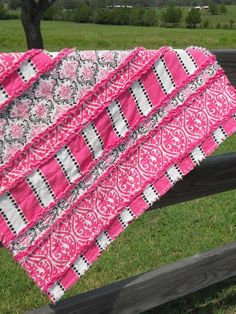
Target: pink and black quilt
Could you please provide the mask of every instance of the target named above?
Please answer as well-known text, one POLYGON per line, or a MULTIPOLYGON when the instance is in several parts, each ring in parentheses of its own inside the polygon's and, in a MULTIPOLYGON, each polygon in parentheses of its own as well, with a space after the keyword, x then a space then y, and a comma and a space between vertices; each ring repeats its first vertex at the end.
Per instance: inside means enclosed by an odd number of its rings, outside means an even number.
POLYGON ((189 47, 185 49, 174 49, 170 47, 163 47, 158 50, 140 48, 124 51, 82 51, 67 49, 54 53, 36 49, 23 53, 0 53, 0 241, 53 303, 59 300, 67 289, 77 282, 107 247, 121 233, 148 208, 217 148, 224 140, 236 131, 236 91, 229 81, 213 55, 207 50, 199 47, 189 47))

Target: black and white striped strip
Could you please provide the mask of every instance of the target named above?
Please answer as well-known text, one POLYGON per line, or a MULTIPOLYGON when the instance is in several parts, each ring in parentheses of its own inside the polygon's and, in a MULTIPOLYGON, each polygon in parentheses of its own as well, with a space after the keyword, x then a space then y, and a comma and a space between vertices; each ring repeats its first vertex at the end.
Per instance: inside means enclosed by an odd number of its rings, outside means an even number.
POLYGON ((126 133, 129 129, 129 125, 127 119, 126 119, 120 105, 120 103, 116 100, 110 104, 106 110, 111 120, 112 126, 114 131, 118 137, 124 137, 126 133))
POLYGON ((167 94, 171 92, 175 87, 175 83, 173 78, 165 62, 164 58, 160 58, 155 64, 154 63, 153 70, 158 80, 158 81, 162 88, 165 94, 167 94))
POLYGON ((64 287, 61 283, 62 282, 57 281, 52 287, 48 289, 48 292, 54 301, 58 301, 64 294, 66 289, 64 287))
POLYGON ((41 207, 46 207, 52 202, 55 200, 55 196, 49 184, 44 175, 40 170, 37 170, 34 172, 25 179, 28 183, 31 189, 35 195, 41 207))
POLYGON ((152 184, 151 184, 147 186, 144 191, 143 190, 142 196, 145 202, 150 206, 158 199, 160 198, 160 196, 156 189, 155 188, 152 184))
POLYGON ((225 131, 222 126, 219 126, 213 133, 212 135, 214 140, 218 146, 220 144, 227 138, 227 133, 225 131))
POLYGON ((183 175, 183 174, 179 168, 178 165, 175 164, 169 168, 166 172, 166 175, 170 182, 173 184, 179 180, 182 179, 183 175))
POLYGON ((0 198, 0 213, 14 235, 18 233, 26 226, 27 222, 27 220, 23 212, 16 202, 11 193, 8 192, 0 198))
POLYGON ((0 85, 0 105, 4 103, 8 98, 8 95, 6 91, 3 87, 4 86, 0 85))
POLYGON ((36 72, 36 67, 32 60, 29 59, 25 61, 17 71, 19 76, 20 76, 22 80, 26 83, 33 77, 35 76, 36 72))
POLYGON ((65 176, 70 183, 73 183, 76 179, 80 177, 80 170, 79 165, 68 146, 64 146, 63 148, 59 150, 55 156, 55 160, 56 159, 65 175, 65 176))
POLYGON ((181 64, 188 75, 190 75, 194 73, 197 69, 198 67, 194 59, 191 55, 187 50, 179 49, 173 49, 173 50, 177 56, 181 64))
POLYGON ((190 154, 190 156, 194 164, 199 165, 202 160, 206 158, 206 155, 203 150, 201 146, 197 146, 190 154))
POLYGON ((87 127, 82 130, 82 134, 85 140, 85 141, 91 152, 93 157, 95 160, 101 155, 104 148, 104 145, 102 139, 99 134, 94 124, 92 123, 90 123, 87 127))
POLYGON ((78 259, 77 259, 75 263, 72 264, 72 268, 77 275, 81 277, 88 269, 90 265, 90 264, 86 258, 82 255, 80 255, 78 259))
POLYGON ((129 207, 126 207, 118 216, 118 218, 123 227, 126 228, 128 226, 129 222, 133 220, 135 217, 134 213, 132 211, 129 207))
POLYGON ((133 83, 129 90, 136 104, 140 114, 145 116, 149 114, 151 111, 153 107, 149 97, 141 80, 139 79, 133 83))
POLYGON ((111 238, 106 230, 104 231, 96 238, 95 242, 100 250, 101 251, 105 250, 110 243, 112 242, 112 238, 111 238))

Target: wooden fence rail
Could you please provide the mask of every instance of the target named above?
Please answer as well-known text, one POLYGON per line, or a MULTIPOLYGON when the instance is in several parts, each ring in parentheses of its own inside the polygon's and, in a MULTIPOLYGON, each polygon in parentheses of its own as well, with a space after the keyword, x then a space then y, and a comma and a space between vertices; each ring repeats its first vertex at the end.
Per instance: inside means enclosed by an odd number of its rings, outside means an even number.
POLYGON ((232 84, 236 87, 236 49, 229 49, 225 50, 221 49, 222 50, 212 50, 212 52, 216 55, 218 63, 221 65, 232 84))
POLYGON ((201 254, 196 255, 191 257, 137 276, 131 277, 104 287, 87 292, 60 302, 56 306, 52 305, 48 305, 38 309, 27 312, 26 314, 127 314, 136 314, 166 303, 194 292, 213 284, 217 283, 236 275, 236 242, 220 248, 201 254))

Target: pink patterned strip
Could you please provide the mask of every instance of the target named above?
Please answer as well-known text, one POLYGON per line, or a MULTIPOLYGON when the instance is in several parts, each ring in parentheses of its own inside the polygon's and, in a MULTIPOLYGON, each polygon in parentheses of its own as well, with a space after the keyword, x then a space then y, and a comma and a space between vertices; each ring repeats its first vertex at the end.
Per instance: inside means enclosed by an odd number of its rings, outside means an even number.
MULTIPOLYGON (((173 186, 165 174, 159 179, 153 183, 150 190, 150 186, 146 189, 149 199, 145 201, 141 196, 137 197, 129 207, 124 209, 121 213, 117 215, 107 228, 103 230, 90 246, 90 247, 83 251, 75 262, 71 266, 64 275, 45 291, 53 303, 59 300, 65 292, 67 290, 71 288, 86 272, 90 267, 101 255, 116 238, 146 210, 157 200, 168 192, 173 186), (100 247, 97 244, 103 239, 104 246, 100 247)), ((191 171, 205 158, 211 154, 217 149, 219 145, 213 139, 210 135, 200 146, 196 146, 194 150, 175 165, 180 169, 184 177, 186 175, 191 171), (194 160, 193 156, 200 152, 199 157, 194 160)), ((236 132, 236 118, 232 116, 229 120, 223 123, 222 127, 229 137, 236 132)), ((182 177, 178 177, 175 183, 179 181, 182 177)))
POLYGON ((27 145, 22 153, 17 154, 9 169, 5 169, 1 176, 0 191, 0 195, 2 195, 8 190, 20 182, 20 180, 41 164, 45 162, 59 149, 69 141, 84 127, 89 123, 117 97, 136 79, 148 70, 152 65, 168 48, 165 47, 157 51, 148 51, 138 50, 138 54, 131 55, 133 59, 127 60, 123 66, 119 68, 113 76, 109 75, 109 77, 96 86, 95 90, 84 97, 80 102, 77 107, 70 110, 57 122, 57 127, 53 126, 47 130, 49 132, 35 139, 34 144, 27 145))
MULTIPOLYGON (((86 248, 94 237, 99 234, 102 228, 108 224, 121 209, 129 205, 135 197, 157 178, 157 172, 160 176, 174 163, 181 159, 204 140, 221 123, 227 120, 235 108, 235 104, 233 104, 225 97, 231 97, 232 91, 227 85, 227 80, 223 77, 216 82, 205 92, 195 100, 191 106, 187 108, 183 113, 170 123, 169 123, 138 148, 138 155, 133 152, 119 168, 114 168, 108 177, 98 186, 96 191, 90 193, 89 197, 85 198, 63 222, 54 229, 54 232, 37 247, 32 254, 22 261, 24 267, 44 290, 56 281, 61 274, 65 272, 75 260, 80 253, 86 248), (91 218, 98 214, 103 217, 101 221, 97 222, 93 221, 92 225, 94 229, 89 231, 88 235, 91 240, 87 240, 86 233, 82 233, 84 237, 78 236, 85 226, 83 220, 90 212, 91 218), (210 101, 212 93, 217 98, 218 102, 217 107, 210 101), (182 130, 184 120, 188 122, 182 130), (228 113, 222 116, 222 109, 228 113), (215 108, 213 113, 211 109, 212 105, 215 108), (40 275, 38 272, 38 266, 40 269, 40 275), (153 157, 155 157, 155 162, 153 163, 153 157), (73 248, 72 252, 70 249, 71 245, 73 248), (134 169, 132 165, 137 165, 134 169), (50 264, 50 272, 48 267, 50 264), (46 267, 42 273, 44 266, 46 267), (224 96, 222 99, 222 92, 224 96), (93 209, 91 213, 91 206, 93 209)), ((221 133, 216 136, 223 136, 221 133)), ((172 173, 175 177, 176 173, 172 173)))

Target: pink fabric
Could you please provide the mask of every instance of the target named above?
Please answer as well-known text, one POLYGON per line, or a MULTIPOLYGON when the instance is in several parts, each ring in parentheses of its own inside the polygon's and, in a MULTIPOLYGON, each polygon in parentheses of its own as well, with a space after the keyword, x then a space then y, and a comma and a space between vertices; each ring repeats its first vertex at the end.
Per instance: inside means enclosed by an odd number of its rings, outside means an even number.
POLYGON ((11 252, 15 260, 20 263, 40 288, 54 303, 77 281, 116 237, 132 222, 213 151, 236 130, 236 93, 212 54, 203 48, 174 49, 170 47, 163 47, 157 51, 138 48, 132 51, 94 51, 82 52, 66 49, 59 53, 34 50, 23 54, 0 54, 4 74, 0 73, 0 101, 2 114, 0 118, 1 144, 0 207, 0 240, 11 252), (13 89, 19 91, 14 95, 13 89))

